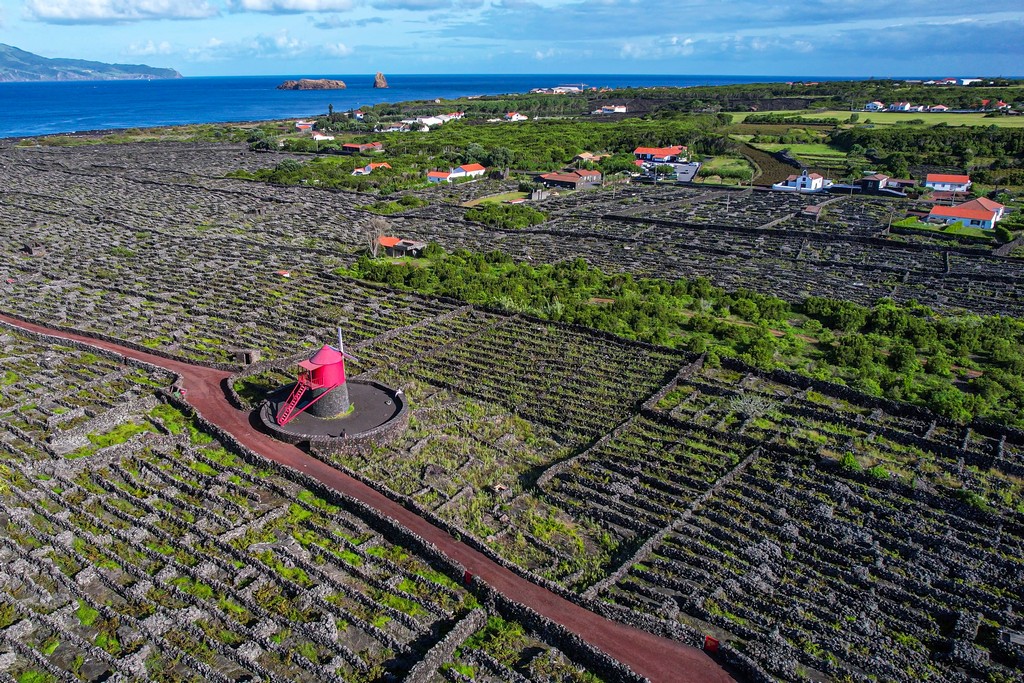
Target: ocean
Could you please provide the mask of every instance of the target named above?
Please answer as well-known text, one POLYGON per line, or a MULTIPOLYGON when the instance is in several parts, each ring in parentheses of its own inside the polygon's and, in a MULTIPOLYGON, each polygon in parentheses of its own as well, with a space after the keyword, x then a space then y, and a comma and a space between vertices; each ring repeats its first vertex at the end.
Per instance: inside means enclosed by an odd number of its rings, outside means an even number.
POLYGON ((88 81, 0 83, 0 138, 30 136, 70 132, 202 123, 264 120, 311 116, 326 113, 330 104, 337 112, 387 102, 526 92, 530 89, 572 83, 598 87, 686 86, 805 80, 850 80, 772 76, 636 75, 387 75, 389 89, 373 89, 373 74, 354 75, 298 76, 202 77, 145 81, 88 81), (282 81, 301 77, 344 79, 348 89, 328 91, 284 91, 275 89, 282 81))

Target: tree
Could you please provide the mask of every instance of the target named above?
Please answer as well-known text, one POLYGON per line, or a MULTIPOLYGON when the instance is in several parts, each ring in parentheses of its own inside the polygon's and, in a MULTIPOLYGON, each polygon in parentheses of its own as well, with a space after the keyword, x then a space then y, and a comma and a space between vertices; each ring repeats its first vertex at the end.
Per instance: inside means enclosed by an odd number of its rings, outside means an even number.
POLYGON ((662 164, 655 167, 655 178, 657 179, 658 176, 664 176, 666 177, 675 175, 675 167, 669 164, 662 164))
POLYGON ((508 147, 500 146, 492 149, 488 156, 488 166, 499 169, 511 168, 514 160, 514 154, 508 147))
POLYGON ((464 162, 469 163, 478 163, 487 159, 487 153, 483 146, 478 143, 470 143, 465 149, 462 155, 464 162))
POLYGON ((267 131, 260 129, 256 129, 248 136, 249 148, 253 151, 266 151, 271 149, 271 144, 273 140, 272 136, 267 131))
POLYGON ((379 216, 375 216, 369 220, 364 230, 364 234, 369 252, 372 258, 377 258, 380 247, 380 238, 387 234, 391 225, 383 218, 379 216))

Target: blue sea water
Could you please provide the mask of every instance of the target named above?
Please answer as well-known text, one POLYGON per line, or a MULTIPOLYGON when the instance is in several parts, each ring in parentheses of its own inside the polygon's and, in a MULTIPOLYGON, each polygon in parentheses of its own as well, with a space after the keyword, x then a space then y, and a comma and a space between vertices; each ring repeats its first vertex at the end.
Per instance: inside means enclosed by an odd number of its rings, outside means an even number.
POLYGON ((387 102, 521 92, 568 83, 582 83, 597 87, 685 86, 828 79, 772 76, 624 75, 388 75, 389 89, 372 89, 373 75, 313 76, 344 79, 347 90, 321 91, 284 91, 275 89, 284 80, 309 76, 199 77, 168 80, 0 83, 0 137, 16 137, 68 132, 200 123, 248 121, 310 116, 325 113, 331 103, 337 112, 387 102))

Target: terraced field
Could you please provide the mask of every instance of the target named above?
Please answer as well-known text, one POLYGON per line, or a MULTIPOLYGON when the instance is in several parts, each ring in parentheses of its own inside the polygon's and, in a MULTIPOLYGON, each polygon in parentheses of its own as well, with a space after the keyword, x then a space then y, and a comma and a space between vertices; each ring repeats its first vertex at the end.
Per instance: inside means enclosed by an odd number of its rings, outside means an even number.
MULTIPOLYGON (((234 371, 235 350, 260 350, 266 363, 230 379, 242 399, 253 403, 294 374, 294 358, 329 339, 339 323, 359 361, 349 369, 404 390, 411 410, 409 431, 393 442, 363 453, 313 455, 348 470, 517 573, 604 615, 695 646, 708 634, 725 642, 723 657, 752 680, 1020 681, 1024 565, 1024 434, 994 425, 964 425, 803 377, 767 373, 603 334, 372 286, 336 275, 363 239, 365 196, 247 185, 220 177, 233 166, 258 163, 239 147, 181 145, 150 158, 142 149, 0 150, 0 178, 11 189, 0 198, 0 309, 234 371), (45 258, 21 249, 42 242, 45 258)), ((202 680, 594 680, 592 652, 521 614, 485 602, 424 547, 390 535, 368 511, 234 446, 188 413, 166 372, 78 346, 45 342, 2 326, 0 339, 0 680, 202 680)), ((458 207, 434 205, 392 218, 403 235, 545 262, 581 257, 612 272, 708 277, 725 287, 751 286, 800 298, 814 293, 862 301, 918 299, 945 311, 1018 315, 1023 310, 1018 263, 955 246, 899 242, 876 237, 891 205, 877 198, 834 197, 817 223, 799 215, 811 199, 744 190, 625 186, 557 198, 548 223, 512 234, 466 224, 458 207)), ((605 680, 637 680, 613 667, 605 680)))

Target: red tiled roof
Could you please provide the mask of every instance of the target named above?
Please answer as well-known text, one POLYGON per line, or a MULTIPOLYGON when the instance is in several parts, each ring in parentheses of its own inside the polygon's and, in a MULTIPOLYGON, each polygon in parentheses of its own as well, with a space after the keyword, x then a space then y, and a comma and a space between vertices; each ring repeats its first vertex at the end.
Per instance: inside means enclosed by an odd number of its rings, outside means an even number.
POLYGON ((979 220, 988 221, 993 219, 995 212, 978 209, 965 209, 961 206, 955 206, 951 207, 945 206, 933 206, 928 215, 953 218, 964 218, 972 220, 979 220))
POLYGON ((941 183, 965 183, 970 182, 970 177, 967 175, 941 174, 928 174, 926 177, 926 182, 941 183))
POLYGON ((681 154, 688 147, 680 145, 674 146, 660 148, 646 147, 638 147, 634 150, 634 154, 643 154, 655 156, 669 156, 681 154))
POLYGON ((956 208, 974 210, 997 211, 1006 207, 999 203, 983 197, 963 203, 956 208))
POLYGON ((379 163, 372 163, 368 164, 371 171, 378 168, 386 168, 390 169, 392 168, 389 163, 385 162, 379 163))
POLYGON ((485 167, 477 163, 470 164, 465 164, 459 167, 465 172, 482 171, 486 171, 485 167))
POLYGON ((578 175, 572 174, 546 173, 539 176, 545 180, 552 180, 566 182, 571 182, 575 183, 582 179, 578 175))
POLYGON ((386 248, 390 248, 395 246, 402 241, 399 237, 385 236, 381 236, 378 240, 379 244, 386 248))
POLYGON ((427 175, 428 178, 432 177, 435 178, 447 178, 451 175, 449 172, 439 171, 430 171, 427 175))

